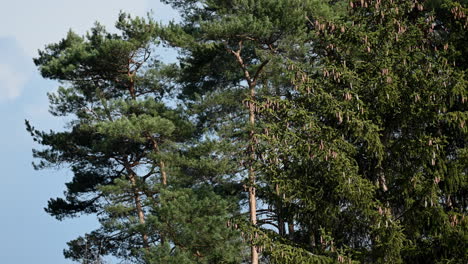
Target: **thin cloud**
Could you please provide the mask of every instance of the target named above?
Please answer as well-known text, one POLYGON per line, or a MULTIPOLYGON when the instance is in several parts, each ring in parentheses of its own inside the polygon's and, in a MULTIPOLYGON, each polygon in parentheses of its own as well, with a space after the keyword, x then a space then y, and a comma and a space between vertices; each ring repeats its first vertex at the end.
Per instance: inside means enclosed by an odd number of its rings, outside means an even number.
POLYGON ((10 65, 6 64, 0 64, 0 102, 14 99, 20 96, 22 90, 28 78, 25 74, 14 70, 10 65))

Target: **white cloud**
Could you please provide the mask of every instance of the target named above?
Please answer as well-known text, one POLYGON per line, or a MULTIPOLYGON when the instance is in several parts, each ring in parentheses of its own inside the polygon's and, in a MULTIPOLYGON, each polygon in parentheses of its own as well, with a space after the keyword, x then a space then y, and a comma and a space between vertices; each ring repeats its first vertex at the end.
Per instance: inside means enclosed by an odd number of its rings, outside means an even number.
POLYGON ((3 101, 13 99, 17 97, 21 94, 21 91, 28 78, 24 73, 18 72, 12 69, 9 65, 5 64, 0 64, 0 101, 3 101))
POLYGON ((107 27, 112 29, 120 9, 134 15, 145 16, 149 0, 82 0, 78 1, 72 0, 16 0, 14 1, 2 1, 2 6, 0 9, 0 36, 13 37, 17 39, 19 43, 27 54, 32 57, 37 56, 37 50, 43 48, 47 44, 56 42, 65 36, 66 32, 71 28, 79 34, 83 34, 92 26, 95 21, 99 21, 107 27))

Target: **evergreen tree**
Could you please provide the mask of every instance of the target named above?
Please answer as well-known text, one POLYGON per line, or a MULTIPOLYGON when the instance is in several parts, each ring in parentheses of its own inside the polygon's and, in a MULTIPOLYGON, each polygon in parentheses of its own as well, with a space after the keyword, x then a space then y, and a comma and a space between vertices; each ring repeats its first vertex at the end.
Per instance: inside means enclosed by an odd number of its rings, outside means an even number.
MULTIPOLYGON (((35 62, 44 77, 60 81, 65 85, 49 96, 52 114, 56 116, 68 116, 72 118, 64 132, 44 132, 36 130, 27 121, 27 128, 35 140, 47 148, 34 151, 34 156, 41 161, 34 166, 38 169, 65 165, 70 167, 75 177, 67 185, 65 198, 50 199, 46 211, 60 220, 81 214, 97 213, 101 224, 100 228, 69 243, 69 249, 65 251, 65 257, 76 260, 85 259, 96 262, 104 255, 111 255, 144 263, 159 263, 161 259, 169 257, 175 260, 184 255, 184 262, 209 263, 234 262, 239 254, 231 254, 238 243, 234 232, 224 227, 226 219, 238 210, 238 206, 217 195, 208 187, 204 187, 203 175, 188 175, 177 169, 179 165, 190 168, 190 159, 198 156, 184 158, 183 154, 194 147, 189 144, 189 140, 197 140, 194 128, 187 116, 179 109, 171 109, 160 102, 166 88, 162 72, 167 70, 155 58, 154 52, 159 28, 152 20, 130 17, 122 12, 116 25, 121 34, 110 34, 98 23, 86 37, 81 37, 70 31, 65 39, 56 44, 51 44, 41 51, 35 62), (196 240, 191 240, 198 229, 206 231, 196 240), (220 249, 226 247, 226 255, 220 254, 220 249)), ((199 157, 204 149, 198 145, 199 157)))
POLYGON ((161 26, 152 21, 121 14, 116 25, 121 33, 111 34, 98 24, 83 38, 71 32, 60 43, 48 45, 34 61, 44 77, 60 81, 64 85, 49 97, 53 116, 68 116, 71 120, 62 132, 36 130, 27 121, 27 129, 44 149, 34 150, 37 169, 69 165, 74 175, 63 198, 51 199, 46 211, 60 220, 82 214, 97 214, 102 227, 68 243, 65 257, 85 263, 101 263, 104 255, 112 255, 138 263, 411 263, 464 263, 468 262, 467 247, 466 195, 468 186, 467 115, 466 47, 468 19, 466 1, 446 0, 368 0, 344 1, 292 0, 233 1, 203 0, 164 0, 181 12, 182 22, 161 26), (179 64, 165 65, 157 60, 154 50, 159 41, 180 51, 179 64), (175 100, 175 95, 183 105, 168 108, 163 99, 175 100))
MULTIPOLYGON (((315 47, 309 53, 322 54, 321 61, 317 65, 290 63, 293 83, 297 90, 292 99, 271 96, 260 108, 266 129, 260 134, 262 159, 260 166, 267 181, 278 183, 280 189, 285 195, 281 201, 295 217, 299 228, 292 238, 297 247, 316 254, 332 256, 340 262, 355 261, 369 263, 466 263, 466 187, 468 166, 466 153, 467 131, 465 124, 467 117, 466 99, 467 95, 466 66, 463 59, 467 54, 460 41, 466 38, 466 8, 455 1, 444 1, 435 13, 426 9, 423 3, 416 1, 350 1, 350 14, 342 21, 312 20, 315 47), (447 16, 438 18, 437 13, 447 16)), ((277 263, 299 263, 285 248, 270 246, 269 253, 277 263), (283 257, 278 259, 279 251, 283 257)), ((265 235, 260 240, 267 245, 276 240, 273 235, 265 235)))
MULTIPOLYGON (((164 1, 182 11, 183 24, 171 24, 163 34, 164 40, 170 45, 181 48, 180 71, 175 80, 182 88, 182 98, 193 100, 198 109, 197 113, 201 126, 205 124, 212 129, 209 133, 216 135, 222 140, 231 141, 233 145, 241 145, 234 157, 243 165, 244 185, 248 188, 249 216, 252 225, 257 225, 257 190, 262 187, 262 183, 257 181, 257 173, 254 168, 257 159, 256 152, 257 139, 254 132, 260 126, 256 116, 256 107, 265 93, 288 93, 281 86, 285 84, 283 72, 283 56, 300 60, 306 58, 308 54, 303 54, 305 37, 309 29, 306 17, 320 15, 331 17, 332 9, 327 1, 278 1, 164 1)), ((277 225, 280 233, 284 236, 284 219, 279 216, 280 206, 276 205, 277 220, 282 223, 277 225)), ((251 263, 258 263, 258 247, 252 243, 251 248, 251 263)), ((267 201, 269 194, 260 190, 260 195, 267 201)), ((268 224, 265 220, 261 220, 262 224, 268 224)), ((233 177, 234 181, 239 177, 233 177)))

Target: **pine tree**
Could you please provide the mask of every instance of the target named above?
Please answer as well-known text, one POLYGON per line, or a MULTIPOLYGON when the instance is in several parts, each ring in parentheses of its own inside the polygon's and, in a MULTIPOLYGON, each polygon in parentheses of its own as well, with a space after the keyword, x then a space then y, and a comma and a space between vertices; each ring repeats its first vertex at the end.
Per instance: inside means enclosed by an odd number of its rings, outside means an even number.
POLYGON ((56 116, 68 116, 72 119, 63 132, 44 132, 34 129, 27 121, 27 128, 36 142, 47 148, 34 151, 34 156, 41 161, 34 166, 38 169, 60 166, 70 166, 74 176, 67 186, 64 198, 51 199, 45 211, 60 220, 82 214, 97 213, 102 227, 69 243, 69 249, 65 251, 65 257, 77 260, 97 261, 108 254, 142 263, 159 263, 162 257, 167 257, 176 263, 179 256, 183 256, 186 264, 189 259, 195 263, 234 262, 239 254, 233 254, 238 244, 235 232, 224 227, 228 217, 238 210, 238 206, 217 195, 202 179, 196 179, 194 175, 185 174, 178 167, 190 168, 195 159, 205 154, 201 145, 190 146, 190 141, 196 140, 197 134, 187 116, 179 109, 168 108, 161 100, 166 88, 163 72, 171 70, 157 61, 154 54, 159 28, 151 19, 134 18, 122 13, 116 25, 121 34, 110 34, 99 23, 83 38, 70 31, 65 39, 56 44, 47 46, 35 61, 43 77, 61 81, 65 85, 49 96, 52 114, 56 116), (184 152, 197 150, 201 153, 187 158, 184 152), (190 240, 198 230, 206 231, 196 240, 190 240), (226 255, 219 254, 222 247, 227 247, 226 255))
MULTIPOLYGON (((202 110, 197 113, 201 125, 206 120, 211 128, 210 133, 217 135, 222 140, 228 140, 237 146, 240 141, 243 146, 234 156, 244 167, 244 184, 248 189, 249 215, 250 223, 255 226, 257 222, 257 190, 262 187, 254 167, 257 160, 256 151, 257 140, 254 132, 260 126, 256 117, 256 108, 263 94, 280 91, 283 83, 282 70, 281 55, 302 60, 305 56, 301 53, 303 45, 291 47, 302 41, 308 30, 306 17, 318 14, 331 16, 332 12, 326 1, 172 1, 164 1, 181 10, 183 19, 182 24, 171 24, 163 36, 168 44, 182 49, 181 70, 175 81, 181 84, 184 98, 193 100, 199 98, 196 102, 202 110)), ((252 243, 251 248, 251 263, 258 263, 258 247, 252 243)), ((279 226, 283 226, 284 219, 278 215, 279 226)), ((266 199, 268 194, 259 193, 266 199)), ((280 228, 279 232, 284 235, 284 229, 280 228)), ((262 219, 262 224, 266 224, 262 219)))

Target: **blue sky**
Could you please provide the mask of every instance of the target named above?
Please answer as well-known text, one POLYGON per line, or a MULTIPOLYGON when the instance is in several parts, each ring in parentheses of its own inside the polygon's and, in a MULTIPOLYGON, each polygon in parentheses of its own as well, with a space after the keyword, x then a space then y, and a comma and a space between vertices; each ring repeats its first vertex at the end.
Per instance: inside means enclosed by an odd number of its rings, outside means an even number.
MULTIPOLYGON (((0 263, 11 264, 60 264, 73 262, 64 259, 62 253, 68 241, 98 226, 94 216, 89 216, 65 220, 60 222, 45 213, 43 209, 46 205, 49 198, 60 196, 64 189, 64 184, 73 176, 66 168, 59 170, 33 171, 31 164, 31 148, 36 147, 25 129, 24 120, 28 119, 37 128, 45 130, 52 129, 60 130, 66 120, 52 117, 48 112, 47 92, 52 91, 59 85, 55 82, 42 79, 32 61, 37 54, 37 50, 42 48, 47 44, 59 41, 70 28, 83 35, 97 20, 111 30, 120 9, 134 15, 144 16, 152 9, 154 20, 166 22, 177 17, 175 11, 156 0, 82 0, 78 1, 64 0, 18 0, 12 1, 0 0, 0 125, 0 263)), ((174 52, 161 51, 164 59, 173 60, 175 56, 174 52)))

